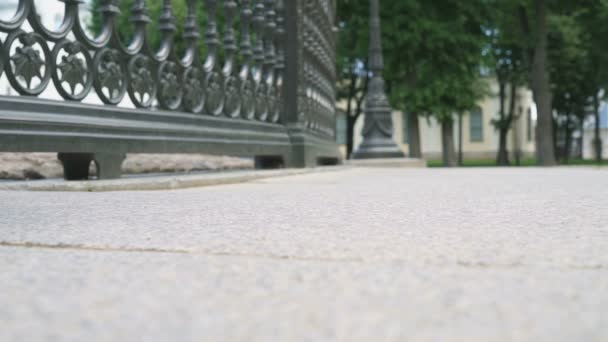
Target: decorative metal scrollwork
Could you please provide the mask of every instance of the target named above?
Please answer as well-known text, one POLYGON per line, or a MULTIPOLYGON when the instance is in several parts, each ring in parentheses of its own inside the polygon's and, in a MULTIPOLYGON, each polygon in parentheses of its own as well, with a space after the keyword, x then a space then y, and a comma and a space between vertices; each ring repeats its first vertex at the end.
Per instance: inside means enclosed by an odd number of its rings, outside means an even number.
POLYGON ((261 121, 266 121, 268 117, 269 110, 268 101, 268 91, 266 83, 259 83, 256 88, 255 106, 256 112, 256 117, 261 121))
POLYGON ((234 25, 237 9, 237 3, 233 0, 225 0, 224 3, 225 28, 224 33, 224 41, 225 61, 222 71, 224 83, 223 84, 223 110, 225 115, 231 117, 238 117, 240 114, 240 100, 238 88, 238 79, 232 75, 235 68, 235 56, 237 49, 234 25))
POLYGON ((6 21, 0 19, 0 31, 8 32, 20 29, 24 22, 28 17, 29 12, 31 7, 32 1, 19 1, 17 10, 13 17, 10 20, 6 21))
POLYGON ((291 97, 300 111, 289 116, 310 128, 327 129, 333 117, 335 43, 332 8, 326 0, 185 0, 186 11, 184 20, 176 21, 171 0, 161 0, 156 6, 158 17, 151 19, 147 0, 129 0, 130 11, 121 14, 121 0, 100 0, 96 2, 98 31, 92 33, 81 18, 83 0, 59 0, 61 21, 55 29, 43 26, 44 10, 33 0, 19 0, 17 10, 11 19, 0 20, 0 31, 6 33, 6 40, 0 42, 0 76, 5 74, 12 87, 21 95, 38 96, 51 84, 62 98, 71 101, 81 101, 94 95, 107 105, 120 105, 127 95, 136 108, 158 108, 168 111, 186 111, 192 113, 277 123, 283 120, 288 94, 284 84, 296 84, 298 89, 291 97), (289 76, 297 79, 292 83, 288 77, 286 60, 287 41, 292 38, 298 43, 290 46, 291 53, 298 56, 298 64, 291 67, 289 76), (289 37, 286 27, 286 7, 293 8, 288 13, 297 13, 297 32, 298 36, 289 37), (161 44, 155 51, 147 33, 150 20, 157 20, 161 44), (175 47, 177 24, 183 27, 183 52, 175 47), (128 16, 131 27, 124 32, 122 16, 128 16), (120 38, 126 35, 130 37, 126 45, 120 38), (203 33, 199 27, 203 22, 205 26, 203 33), (205 46, 201 50, 201 36, 205 46))
POLYGON ((207 57, 204 64, 205 78, 205 108, 208 113, 214 115, 221 115, 223 111, 223 85, 222 76, 217 70, 217 48, 219 44, 219 37, 216 20, 217 10, 217 0, 205 0, 205 7, 209 15, 205 32, 205 39, 208 49, 207 57))
POLYGON ((159 86, 158 99, 161 108, 169 110, 175 110, 180 107, 182 99, 182 88, 180 83, 177 63, 169 61, 161 63, 158 72, 158 82, 159 86))
POLYGON ((240 98, 242 106, 241 112, 241 116, 247 119, 251 120, 255 118, 255 85, 254 81, 246 77, 241 83, 240 88, 240 98))
POLYGON ((46 88, 51 78, 51 65, 50 67, 51 54, 43 37, 36 33, 29 33, 19 30, 8 36, 4 50, 4 58, 7 64, 5 68, 8 79, 12 87, 22 95, 32 96, 36 96, 42 93, 46 88), (22 46, 14 46, 18 44, 22 46))
MULTIPOLYGON (((302 85, 298 90, 299 122, 310 130, 332 137, 335 126, 335 84, 336 73, 334 60, 335 56, 336 41, 334 31, 333 20, 335 5, 328 2, 314 1, 307 1, 302 4, 302 15, 299 19, 301 30, 299 38, 303 43, 299 50, 303 57, 303 62, 298 65, 298 78, 303 80, 302 85)), ((283 64, 281 60, 282 49, 279 49, 278 55, 277 78, 277 84, 282 81, 283 64)), ((278 41, 284 43, 283 39, 278 41)))
POLYGON ((225 78, 223 89, 224 95, 224 112, 227 116, 232 117, 238 117, 240 114, 241 102, 241 98, 239 95, 239 90, 237 78, 232 76, 229 76, 225 78))
POLYGON ((277 85, 273 85, 269 90, 268 95, 268 105, 269 121, 273 123, 277 123, 280 118, 280 100, 281 94, 279 89, 277 85))
POLYGON ((193 113, 199 113, 203 110, 205 102, 204 103, 205 99, 202 95, 204 92, 203 88, 202 71, 199 67, 192 67, 186 69, 184 73, 184 84, 183 105, 186 110, 193 113))
POLYGON ((64 3, 64 15, 63 20, 57 29, 51 30, 45 27, 41 20, 42 15, 37 12, 36 6, 32 6, 28 15, 28 21, 36 33, 37 32, 46 40, 56 42, 66 38, 72 30, 75 23, 78 17, 78 7, 82 0, 62 0, 64 3))
POLYGON ((239 74, 239 85, 238 89, 239 93, 240 107, 239 115, 244 118, 251 120, 255 118, 254 90, 255 86, 251 78, 251 64, 252 60, 251 39, 250 31, 251 29, 251 19, 253 13, 251 9, 251 0, 241 0, 241 4, 242 8, 240 16, 241 25, 240 44, 240 53, 242 58, 242 62, 239 74))
POLYGON ((94 86, 99 97, 105 104, 116 105, 122 101, 127 90, 127 83, 124 69, 121 63, 120 53, 118 50, 106 48, 99 51, 95 57, 93 64, 95 73, 94 78, 94 86))
POLYGON ((147 108, 151 106, 156 95, 156 82, 153 73, 152 74, 153 66, 152 59, 144 55, 138 54, 131 58, 128 67, 129 82, 128 93, 131 100, 135 106, 142 108, 147 108))
POLYGON ((223 108, 223 87, 222 76, 218 72, 212 71, 206 74, 204 85, 205 85, 205 105, 208 112, 209 113, 216 116, 222 114, 223 108))
POLYGON ((265 5, 264 0, 257 0, 255 3, 253 17, 253 26, 255 34, 255 41, 253 51, 254 66, 252 69, 252 78, 255 83, 254 91, 255 95, 254 100, 255 116, 258 120, 265 121, 268 115, 266 100, 266 85, 264 82, 264 66, 265 52, 264 45, 266 32, 264 23, 265 17, 265 5))
POLYGON ((88 95, 93 86, 93 77, 92 72, 93 66, 93 62, 88 52, 81 43, 67 40, 63 40, 55 45, 52 54, 52 60, 55 64, 53 68, 53 81, 56 89, 64 99, 75 101, 81 101, 88 95), (65 89, 64 84, 69 85, 69 91, 65 89))
POLYGON ((4 46, 1 40, 0 41, 0 77, 3 75, 5 62, 5 56, 3 52, 4 52, 4 46))

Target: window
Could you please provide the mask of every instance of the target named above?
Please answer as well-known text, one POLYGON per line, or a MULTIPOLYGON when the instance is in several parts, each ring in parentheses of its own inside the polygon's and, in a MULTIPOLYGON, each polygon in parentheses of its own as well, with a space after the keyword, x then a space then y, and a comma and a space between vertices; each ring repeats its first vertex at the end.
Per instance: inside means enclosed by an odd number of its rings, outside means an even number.
POLYGON ((532 113, 531 108, 528 108, 527 113, 527 128, 526 126, 527 132, 527 140, 528 142, 532 141, 532 128, 533 130, 532 123, 533 125, 532 117, 532 113))
POLYGON ((346 115, 338 115, 336 118, 336 142, 341 145, 345 145, 347 142, 347 120, 346 115))
POLYGON ((405 144, 409 144, 409 116, 407 112, 403 112, 402 115, 402 126, 403 130, 402 131, 403 137, 402 142, 405 144))
POLYGON ((483 142, 483 113, 480 108, 476 108, 470 112, 470 142, 483 142))

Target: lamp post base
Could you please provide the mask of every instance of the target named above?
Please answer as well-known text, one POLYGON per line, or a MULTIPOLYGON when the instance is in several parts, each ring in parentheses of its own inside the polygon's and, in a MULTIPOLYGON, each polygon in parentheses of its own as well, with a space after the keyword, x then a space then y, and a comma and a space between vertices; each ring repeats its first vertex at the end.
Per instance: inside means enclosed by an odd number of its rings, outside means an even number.
POLYGON ((392 140, 384 141, 366 144, 365 141, 353 154, 351 159, 367 159, 404 158, 405 156, 403 152, 392 140))

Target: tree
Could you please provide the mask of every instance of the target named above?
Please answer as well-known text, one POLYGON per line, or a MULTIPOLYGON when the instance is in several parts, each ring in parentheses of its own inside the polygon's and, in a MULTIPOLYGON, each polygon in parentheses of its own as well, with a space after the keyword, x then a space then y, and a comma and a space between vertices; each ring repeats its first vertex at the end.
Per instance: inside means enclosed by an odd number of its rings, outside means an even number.
POLYGON ((555 155, 554 138, 552 112, 552 96, 550 86, 550 77, 548 67, 548 27, 547 23, 548 13, 548 7, 547 0, 533 0, 531 5, 525 2, 519 3, 518 8, 522 32, 527 43, 528 60, 530 76, 530 82, 535 103, 537 107, 538 117, 536 133, 536 144, 537 164, 543 166, 556 166, 555 155), (531 29, 530 19, 528 15, 529 7, 533 7, 534 15, 534 30, 531 29))
POLYGON ((518 119, 516 109, 517 89, 526 83, 525 50, 518 27, 516 15, 504 15, 510 13, 516 13, 514 3, 506 1, 500 1, 493 4, 492 28, 489 32, 491 41, 489 59, 491 67, 498 83, 499 110, 497 119, 492 120, 493 125, 499 134, 499 141, 498 152, 496 157, 497 165, 504 166, 510 164, 507 143, 507 137, 514 121, 518 119))
POLYGON ((569 160, 572 144, 572 133, 577 127, 581 127, 586 115, 586 108, 591 104, 590 100, 596 90, 593 82, 588 82, 588 77, 592 77, 593 69, 588 54, 588 40, 578 17, 586 10, 574 9, 572 11, 561 13, 554 11, 549 18, 550 31, 549 38, 549 55, 551 64, 549 69, 552 81, 551 87, 553 95, 553 109, 556 114, 555 121, 555 131, 557 136, 562 137, 556 144, 557 150, 557 157, 567 164, 569 160))
POLYGON ((431 108, 433 115, 442 126, 442 152, 444 166, 457 166, 457 159, 455 155, 453 131, 454 115, 459 116, 475 107, 478 100, 487 93, 486 87, 480 76, 480 69, 482 62, 482 51, 488 44, 488 36, 484 29, 488 15, 487 1, 444 1, 435 12, 437 16, 437 34, 434 38, 437 47, 434 52, 433 66, 437 97, 431 108))
POLYGON ((444 165, 455 166, 453 139, 453 127, 454 115, 472 109, 479 98, 484 94, 479 77, 481 53, 487 37, 483 31, 483 22, 488 13, 484 1, 463 1, 444 0, 431 2, 409 1, 399 1, 386 3, 387 16, 392 14, 387 37, 394 49, 387 59, 387 78, 393 85, 391 95, 392 102, 400 109, 408 112, 409 128, 410 156, 420 157, 419 123, 418 116, 434 116, 442 126, 444 165))
POLYGON ((559 135, 559 158, 568 163, 572 144, 572 132, 576 129, 584 132, 583 124, 586 117, 591 113, 595 116, 596 127, 594 138, 596 161, 601 162, 601 142, 599 134, 599 111, 600 95, 606 87, 608 80, 608 44, 605 38, 608 34, 608 29, 604 24, 608 18, 608 0, 553 0, 548 19, 549 32, 548 39, 548 56, 550 63, 549 67, 556 125, 555 130, 559 135))
MULTIPOLYGON (((478 80, 477 76, 482 47, 486 38, 481 23, 484 17, 485 1, 477 0, 465 2, 453 0, 425 2, 414 0, 382 2, 381 9, 385 75, 392 106, 408 113, 410 157, 421 157, 418 117, 433 115, 442 120, 461 109, 452 106, 464 99, 472 106, 468 94, 474 94, 474 100, 479 94, 469 91, 478 80)), ((348 129, 354 128, 354 122, 361 112, 360 103, 365 94, 365 61, 367 54, 368 0, 345 0, 338 3, 340 35, 338 66, 343 71, 339 83, 342 96, 347 102, 347 111, 353 123, 348 129)))
POLYGON ((590 88, 590 94, 595 124, 593 143, 596 161, 600 163, 602 159, 602 143, 600 133, 599 120, 600 94, 606 93, 604 91, 608 85, 608 42, 606 38, 608 35, 608 28, 605 24, 608 20, 608 1, 604 0, 591 0, 569 1, 563 1, 570 5, 564 11, 574 9, 576 10, 569 13, 576 13, 576 20, 583 33, 583 42, 586 50, 585 63, 586 67, 584 76, 586 83, 590 88))
POLYGON ((345 0, 337 2, 337 20, 339 31, 339 36, 337 56, 337 64, 338 76, 337 89, 338 101, 346 101, 346 112, 347 130, 346 134, 347 142, 347 158, 350 158, 354 148, 354 131, 355 123, 362 113, 364 101, 367 92, 368 70, 367 72, 368 34, 369 7, 366 0, 345 0))

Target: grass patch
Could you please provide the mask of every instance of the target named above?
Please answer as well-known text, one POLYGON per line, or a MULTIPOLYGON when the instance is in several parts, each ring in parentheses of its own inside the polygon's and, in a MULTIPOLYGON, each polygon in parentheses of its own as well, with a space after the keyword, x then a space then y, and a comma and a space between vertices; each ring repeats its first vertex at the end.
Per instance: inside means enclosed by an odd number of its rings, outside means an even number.
MULTIPOLYGON (((497 167, 495 159, 468 159, 463 161, 462 167, 497 167)), ((575 166, 580 165, 585 166, 608 166, 608 161, 604 160, 601 164, 598 165, 596 161, 592 160, 575 159, 571 159, 568 163, 560 163, 561 166, 575 166)), ((536 166, 536 158, 525 158, 520 161, 520 165, 516 165, 514 161, 511 161, 510 167, 527 167, 536 166)), ((443 167, 443 164, 441 160, 427 160, 427 167, 432 168, 443 167)))

